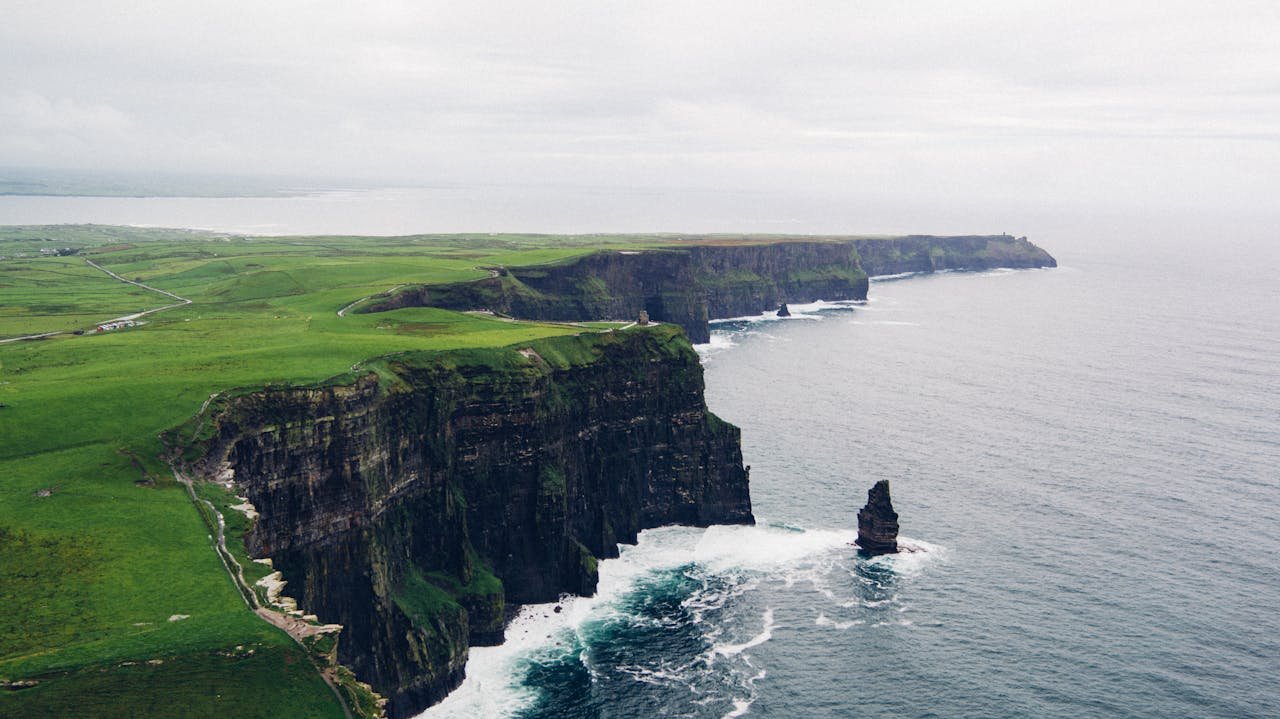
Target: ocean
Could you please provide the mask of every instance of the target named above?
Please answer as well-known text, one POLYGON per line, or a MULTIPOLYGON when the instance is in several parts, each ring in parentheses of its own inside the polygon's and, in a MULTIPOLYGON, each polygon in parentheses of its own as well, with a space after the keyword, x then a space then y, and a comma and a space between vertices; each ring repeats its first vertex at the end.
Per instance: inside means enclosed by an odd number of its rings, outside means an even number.
POLYGON ((198 227, 265 234, 320 232, 733 230, 797 232, 1025 233, 1059 258, 1059 269, 940 274, 875 280, 867 303, 809 304, 782 321, 768 314, 718 323, 702 354, 711 410, 741 427, 758 526, 654 529, 602 566, 599 595, 524 608, 501 647, 474 649, 465 685, 423 717, 646 719, 651 717, 1244 718, 1280 717, 1280 335, 1280 230, 1259 217, 1134 216, 1027 208, 1001 215, 1008 224, 985 225, 990 207, 930 215, 889 208, 803 204, 769 206, 752 199, 579 196, 581 215, 532 194, 496 204, 490 195, 430 191, 289 198, 0 198, 0 223, 86 221, 198 227), (866 491, 879 479, 889 479, 908 553, 863 560, 851 545, 866 491))
POLYGON ((717 323, 710 345, 702 346, 711 409, 742 428, 758 526, 649 530, 618 559, 603 562, 600 596, 525 609, 504 647, 475 650, 466 685, 425 717, 611 718, 686 717, 1128 717, 1280 717, 1280 296, 1273 276, 1280 255, 1271 244, 1227 244, 1192 253, 1127 244, 1058 253, 1059 269, 938 274, 876 280, 868 302, 796 307, 788 320, 767 315, 717 323), (865 492, 879 479, 889 479, 909 553, 863 560, 851 545, 865 492))

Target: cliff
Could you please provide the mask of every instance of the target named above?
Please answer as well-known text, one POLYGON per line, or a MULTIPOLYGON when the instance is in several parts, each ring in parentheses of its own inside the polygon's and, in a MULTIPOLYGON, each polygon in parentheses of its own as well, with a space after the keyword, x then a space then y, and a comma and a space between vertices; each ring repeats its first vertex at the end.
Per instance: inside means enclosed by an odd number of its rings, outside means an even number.
MULTIPOLYGON (((700 284, 689 252, 657 249, 640 252, 601 251, 582 256, 566 263, 518 268, 494 268, 492 277, 477 281, 409 288, 380 303, 373 304, 361 311, 372 312, 409 306, 431 306, 457 310, 486 309, 520 318, 556 321, 576 321, 606 319, 635 319, 643 309, 654 319, 679 324, 687 328, 707 327, 706 294, 700 284)), ((691 341, 706 341, 706 337, 690 332, 691 341)))
POLYGON ((858 253, 861 267, 871 276, 950 270, 983 270, 997 268, 1024 268, 1057 267, 1056 260, 1044 250, 1024 238, 1014 238, 1007 235, 985 236, 934 236, 919 235, 890 239, 856 240, 852 243, 858 253))
POLYGON ((1024 239, 1001 236, 912 236, 892 239, 810 238, 743 239, 735 242, 722 238, 689 238, 672 246, 638 251, 600 251, 557 264, 492 269, 493 277, 471 282, 413 287, 359 311, 374 312, 410 306, 432 306, 458 310, 485 309, 525 319, 568 321, 636 318, 642 309, 654 320, 682 325, 692 342, 710 341, 708 320, 757 314, 785 303, 866 299, 869 276, 950 269, 982 270, 997 267, 1019 268, 1057 266, 1051 255, 1024 239))
POLYGON ((590 594, 596 585, 596 558, 616 556, 618 542, 634 542, 640 529, 667 524, 749 523, 753 520, 737 430, 705 409, 701 365, 677 327, 659 327, 542 340, 517 348, 403 355, 348 385, 263 391, 230 400, 218 410, 200 468, 207 477, 232 473, 236 491, 247 497, 262 515, 246 539, 254 556, 270 556, 290 583, 289 594, 323 621, 343 624, 338 658, 386 698, 391 717, 409 716, 443 697, 461 681, 469 645, 501 642, 504 613, 511 604, 553 600, 562 592, 590 594))
MULTIPOLYGON (((781 303, 803 303, 818 300, 866 300, 868 285, 867 275, 859 265, 857 251, 847 242, 817 241, 790 241, 760 244, 718 245, 696 245, 688 248, 701 287, 705 289, 707 314, 712 319, 753 315, 778 308, 781 303)), ((709 328, 697 327, 699 342, 709 341, 709 328)))
POLYGON ((600 251, 560 264, 494 269, 492 277, 479 281, 410 288, 363 310, 373 312, 409 306, 432 306, 458 310, 485 309, 525 319, 568 321, 636 318, 643 309, 652 319, 681 325, 694 343, 710 341, 708 319, 746 315, 777 308, 779 303, 866 298, 867 276, 858 265, 856 253, 848 243, 821 241, 797 241, 755 244, 711 244, 632 251, 600 251))

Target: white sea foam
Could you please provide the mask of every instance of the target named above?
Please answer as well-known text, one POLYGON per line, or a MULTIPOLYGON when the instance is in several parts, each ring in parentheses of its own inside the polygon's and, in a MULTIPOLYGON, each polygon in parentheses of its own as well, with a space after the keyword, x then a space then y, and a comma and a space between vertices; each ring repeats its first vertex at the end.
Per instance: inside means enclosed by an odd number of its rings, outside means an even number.
POLYGON ((751 706, 755 701, 758 695, 755 685, 757 681, 764 678, 767 674, 766 670, 761 670, 745 682, 749 694, 747 698, 739 699, 735 698, 733 701, 734 708, 729 712, 723 715, 722 719, 729 719, 733 717, 739 717, 747 714, 751 706))
POLYGON ((736 346, 736 344, 731 333, 721 332, 712 332, 708 343, 693 344, 693 348, 704 361, 713 355, 736 346))
POLYGON ((770 608, 765 610, 762 620, 763 626, 761 632, 754 636, 746 642, 737 644, 725 644, 715 645, 712 649, 712 654, 728 657, 736 656, 746 650, 763 644, 772 638, 774 626, 774 610, 770 608))
POLYGON ((849 530, 818 530, 802 531, 765 525, 751 526, 716 526, 708 529, 694 550, 694 561, 706 566, 711 572, 723 572, 737 568, 766 572, 784 568, 790 569, 803 559, 823 556, 832 550, 850 545, 856 537, 856 532, 849 530))
POLYGON ((929 564, 939 561, 946 561, 949 552, 943 546, 916 539, 899 536, 898 541, 900 551, 895 554, 880 555, 865 561, 871 564, 883 565, 889 567, 899 576, 916 576, 929 564))
MULTIPOLYGON (((426 719, 496 719, 516 714, 537 699, 536 691, 521 685, 521 665, 530 660, 574 652, 584 623, 619 612, 617 601, 634 588, 638 580, 655 571, 695 564, 713 575, 745 571, 764 574, 793 571, 793 567, 850 545, 856 534, 850 531, 822 530, 807 531, 762 525, 753 526, 667 527, 643 531, 636 546, 622 546, 620 558, 601 561, 597 595, 587 598, 565 596, 556 604, 526 605, 509 625, 502 646, 472 648, 465 682, 442 702, 418 715, 426 719)), ((697 592, 684 603, 695 623, 701 623, 703 614, 758 586, 760 579, 747 577, 723 590, 697 592)), ((731 657, 771 639, 774 628, 773 611, 764 613, 762 631, 742 644, 726 644, 713 651, 712 656, 731 657)), ((646 677, 650 680, 669 679, 652 670, 646 677)))
MULTIPOLYGON (((555 613, 553 604, 524 606, 507 627, 505 643, 495 647, 475 647, 470 650, 464 683, 443 701, 418 716, 433 719, 467 719, 509 717, 529 706, 536 698, 536 692, 520 685, 519 665, 526 657, 554 646, 557 640, 563 640, 572 620, 563 603, 561 613, 555 613)), ((566 598, 569 605, 576 603, 576 599, 566 598)))
POLYGON ((689 686, 686 680, 688 667, 666 668, 653 669, 648 667, 633 665, 620 665, 616 670, 631 677, 638 682, 660 686, 678 685, 689 686))
POLYGON ((822 319, 822 313, 837 310, 846 310, 865 306, 865 301, 857 300, 827 301, 820 300, 810 303, 789 304, 788 308, 791 313, 789 317, 779 317, 776 310, 764 312, 760 314, 710 320, 709 324, 713 325, 730 323, 741 324, 752 324, 764 322, 781 321, 798 319, 803 320, 817 320, 822 319))
POLYGON ((848 300, 830 301, 818 300, 810 303, 789 304, 788 308, 793 314, 798 313, 814 313, 826 311, 841 311, 863 306, 866 301, 860 300, 848 300))
POLYGON ((865 620, 853 620, 842 622, 834 620, 826 616, 824 612, 820 612, 815 620, 815 625, 822 626, 831 627, 839 631, 843 631, 854 626, 865 624, 865 620))
MULTIPOLYGON (((445 700, 419 716, 429 719, 496 719, 516 714, 537 699, 536 691, 521 685, 522 664, 531 660, 545 660, 579 651, 582 627, 587 621, 621 613, 617 601, 635 588, 637 581, 653 572, 693 565, 713 576, 737 576, 736 581, 695 592, 681 603, 695 624, 704 624, 706 616, 760 585, 763 577, 782 581, 788 586, 806 582, 830 598, 833 594, 824 584, 833 567, 848 560, 845 551, 857 536, 853 530, 805 530, 762 523, 755 526, 667 527, 643 531, 636 546, 621 546, 621 557, 601 562, 597 595, 587 598, 565 596, 556 604, 525 605, 508 626, 503 646, 472 648, 465 682, 445 700)), ((943 546, 900 536, 901 553, 880 556, 864 561, 889 567, 901 577, 921 572, 928 563, 946 558, 943 546)), ((763 613, 761 630, 744 642, 717 642, 724 627, 706 626, 712 647, 701 663, 708 664, 717 658, 729 660, 772 639, 776 626, 772 608, 763 613)), ((631 668, 627 673, 645 683, 685 683, 683 668, 631 668)), ((842 631, 863 621, 838 622, 820 614, 815 623, 842 631)), ((734 699, 735 709, 726 716, 742 716, 753 699, 734 699)), ((855 600, 850 606, 858 604, 871 608, 894 602, 894 596, 884 600, 855 600)), ((895 619, 875 624, 909 626, 912 622, 895 614, 895 619)))

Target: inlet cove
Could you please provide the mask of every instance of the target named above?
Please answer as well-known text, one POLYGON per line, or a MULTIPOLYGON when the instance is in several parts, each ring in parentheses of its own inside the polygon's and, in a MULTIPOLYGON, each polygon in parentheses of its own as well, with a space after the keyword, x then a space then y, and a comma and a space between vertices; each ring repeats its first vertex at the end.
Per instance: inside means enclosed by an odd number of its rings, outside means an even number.
POLYGON ((92 225, 0 226, 0 593, 7 609, 0 627, 0 716, 139 717, 181 710, 189 717, 412 717, 444 699, 465 680, 470 647, 502 645, 521 606, 600 592, 609 561, 647 529, 669 526, 752 525, 755 519, 740 431, 707 408, 702 360, 693 346, 711 340, 711 323, 818 301, 866 302, 871 276, 1057 266, 1045 250, 1013 236, 451 235, 388 237, 265 237, 92 225))

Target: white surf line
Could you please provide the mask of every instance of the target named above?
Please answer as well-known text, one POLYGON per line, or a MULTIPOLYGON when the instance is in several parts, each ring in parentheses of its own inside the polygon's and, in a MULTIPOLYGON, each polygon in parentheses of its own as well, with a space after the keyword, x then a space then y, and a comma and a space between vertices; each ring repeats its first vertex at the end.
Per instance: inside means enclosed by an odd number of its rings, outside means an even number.
POLYGON ((360 298, 339 309, 336 313, 338 317, 344 317, 347 311, 375 297, 388 297, 396 290, 406 285, 401 284, 393 287, 383 292, 360 298))
MULTIPOLYGON (((181 297, 175 294, 137 281, 129 280, 101 266, 86 258, 86 263, 91 266, 122 282, 133 285, 162 294, 179 301, 173 304, 101 321, 95 324, 104 324, 121 321, 134 320, 145 316, 192 303, 192 300, 181 297)), ((67 333, 66 330, 26 335, 12 338, 0 339, 0 344, 28 340, 45 338, 67 333)))
POLYGON ((711 655, 719 655, 727 657, 735 656, 747 650, 763 644, 772 638, 775 625, 774 618, 774 612, 773 608, 766 608, 762 618, 762 631, 744 643, 737 644, 717 645, 712 648, 711 655))

